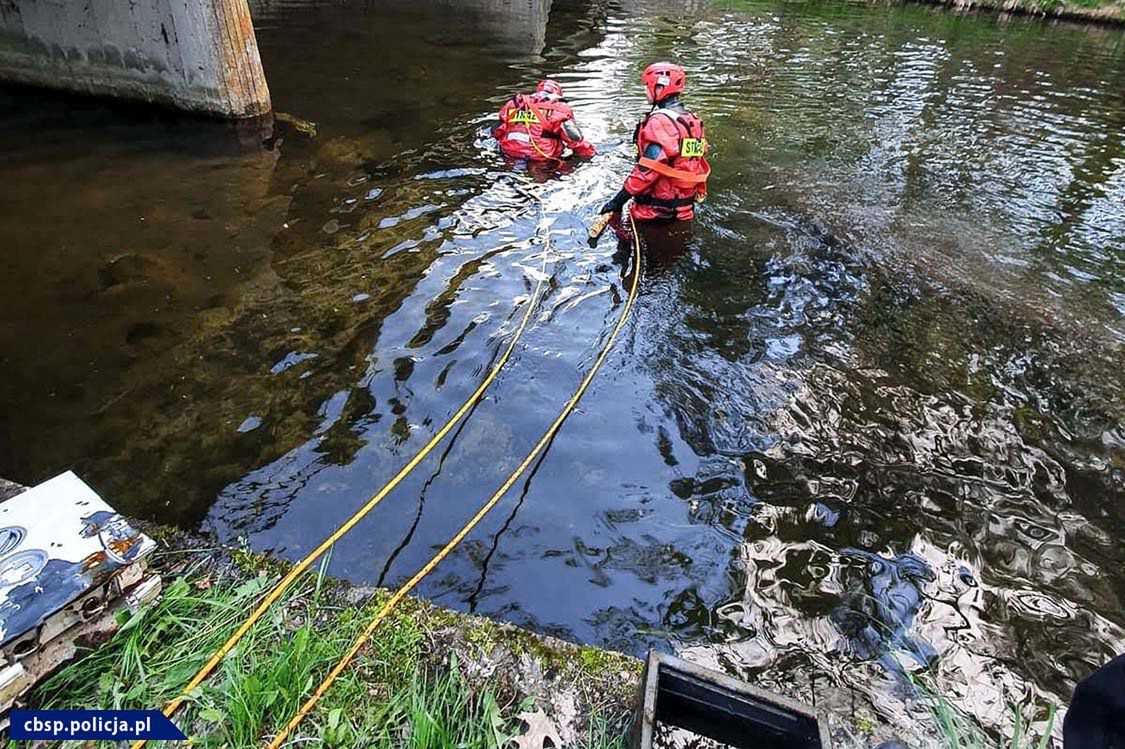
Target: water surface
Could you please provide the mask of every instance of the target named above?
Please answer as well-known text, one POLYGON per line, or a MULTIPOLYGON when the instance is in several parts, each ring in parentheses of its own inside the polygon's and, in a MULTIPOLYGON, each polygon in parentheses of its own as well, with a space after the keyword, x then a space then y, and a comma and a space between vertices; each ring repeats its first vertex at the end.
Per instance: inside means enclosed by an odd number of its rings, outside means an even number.
POLYGON ((0 210, 0 475, 31 483, 72 465, 123 510, 209 531, 293 559, 310 549, 401 466, 466 398, 503 348, 534 285, 547 234, 550 283, 520 347, 470 420, 332 552, 334 574, 391 585, 409 577, 474 511, 538 439, 588 367, 621 309, 622 279, 608 237, 595 252, 584 247, 583 228, 629 167, 632 124, 646 110, 636 76, 651 59, 675 57, 689 70, 689 104, 705 118, 714 150, 711 195, 682 254, 651 263, 636 309, 605 369, 546 456, 419 591, 440 603, 629 652, 669 646, 848 715, 871 714, 898 726, 924 714, 905 674, 933 666, 948 697, 994 731, 1007 724, 1006 702, 1066 703, 1074 683, 1125 646, 1125 425, 1121 396, 1125 382, 1125 35, 1121 31, 946 14, 918 7, 751 3, 533 4, 257 2, 252 9, 276 108, 318 124, 314 139, 281 122, 271 133, 22 90, 1 93, 0 210), (548 73, 559 78, 600 156, 556 175, 530 174, 501 160, 481 131, 503 98, 548 73))

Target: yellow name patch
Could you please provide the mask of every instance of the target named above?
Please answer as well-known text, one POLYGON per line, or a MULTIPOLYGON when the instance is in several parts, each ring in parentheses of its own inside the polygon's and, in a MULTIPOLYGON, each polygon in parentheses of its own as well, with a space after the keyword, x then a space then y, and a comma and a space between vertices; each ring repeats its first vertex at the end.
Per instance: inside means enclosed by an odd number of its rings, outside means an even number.
POLYGON ((705 139, 687 138, 683 138, 681 142, 681 149, 680 156, 684 158, 696 158, 704 156, 707 146, 705 139))
POLYGON ((509 123, 526 124, 535 124, 539 123, 539 119, 532 110, 526 108, 517 110, 510 114, 509 119, 509 123))

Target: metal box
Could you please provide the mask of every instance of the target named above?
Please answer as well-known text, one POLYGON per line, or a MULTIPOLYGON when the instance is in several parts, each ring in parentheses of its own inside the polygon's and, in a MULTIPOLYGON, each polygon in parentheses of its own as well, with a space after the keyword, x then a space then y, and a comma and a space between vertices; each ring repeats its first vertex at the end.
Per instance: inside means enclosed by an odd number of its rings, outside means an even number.
POLYGON ((790 699, 758 689, 731 677, 666 654, 650 651, 642 678, 632 744, 634 749, 653 749, 658 724, 685 730, 727 746, 748 749, 829 749, 828 733, 813 708, 790 699))

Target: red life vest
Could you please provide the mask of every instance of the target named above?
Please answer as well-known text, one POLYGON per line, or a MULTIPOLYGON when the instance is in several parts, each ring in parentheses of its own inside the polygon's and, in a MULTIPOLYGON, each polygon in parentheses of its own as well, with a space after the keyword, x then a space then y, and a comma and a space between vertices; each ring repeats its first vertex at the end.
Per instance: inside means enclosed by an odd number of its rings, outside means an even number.
POLYGON ((510 157, 541 161, 561 158, 565 147, 562 136, 559 131, 563 123, 573 118, 573 112, 568 105, 560 101, 545 100, 533 95, 519 94, 504 104, 499 113, 500 125, 494 132, 502 151, 510 157))
POLYGON ((633 217, 638 220, 691 220, 694 216, 694 205, 706 195, 706 181, 710 174, 710 167, 704 156, 707 146, 702 120, 694 114, 667 109, 657 109, 645 117, 637 127, 634 138, 638 153, 638 163, 624 185, 633 198, 633 217), (652 143, 659 145, 663 153, 659 160, 643 156, 652 143))

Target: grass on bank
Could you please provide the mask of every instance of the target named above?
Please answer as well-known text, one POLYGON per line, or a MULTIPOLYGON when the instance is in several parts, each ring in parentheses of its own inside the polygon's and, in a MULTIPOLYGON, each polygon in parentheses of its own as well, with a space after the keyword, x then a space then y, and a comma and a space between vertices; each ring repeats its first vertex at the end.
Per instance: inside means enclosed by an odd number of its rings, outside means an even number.
POLYGON ((1050 744, 1055 722, 1056 706, 1042 709, 1034 705, 1009 704, 1008 708, 1012 716, 1014 727, 1011 735, 1005 740, 998 742, 991 738, 975 720, 960 710, 945 697, 932 674, 926 672, 919 676, 909 676, 911 683, 925 703, 946 749, 1046 749, 1050 744), (1045 712, 1045 721, 1038 735, 1032 729, 1041 712, 1045 712))
MULTIPOLYGON (((872 4, 913 4, 945 7, 953 11, 980 10, 996 13, 1013 13, 1031 16, 1043 16, 1065 18, 1077 21, 1091 21, 1116 25, 1125 24, 1125 0, 847 0, 853 2, 872 4)), ((723 0, 722 6, 731 8, 755 4, 755 0, 723 0)))
MULTIPOLYGON (((1009 735, 991 734, 974 718, 948 699, 940 683, 936 663, 900 637, 894 628, 867 612, 855 610, 856 614, 861 615, 866 626, 880 633, 886 646, 881 655, 891 660, 896 660, 896 651, 901 650, 909 655, 914 662, 928 665, 916 671, 902 668, 895 669, 906 683, 913 698, 923 705, 931 720, 928 727, 943 749, 1047 749, 1051 747, 1057 711, 1054 705, 1043 707, 1031 702, 1022 703, 1008 702, 1007 708, 1012 719, 1012 730, 1009 735)), ((876 610, 884 604, 871 595, 864 595, 864 599, 876 610)), ((867 733, 869 728, 860 728, 867 733)))
MULTIPOLYGON (((415 617, 397 613, 385 622, 374 641, 337 682, 289 743, 295 745, 389 747, 412 749, 501 749, 523 730, 517 714, 533 708, 531 699, 500 678, 489 680, 471 678, 453 649, 446 655, 428 652, 426 634, 415 617)), ((376 599, 357 606, 343 603, 325 591, 323 576, 307 576, 237 645, 207 682, 199 688, 173 721, 200 747, 255 747, 293 716, 299 705, 351 644, 379 605, 376 599)), ((127 620, 110 642, 62 670, 36 691, 31 706, 37 708, 134 709, 160 707, 175 696, 277 580, 269 575, 238 582, 178 577, 167 588, 158 603, 127 620)), ((586 743, 589 749, 624 748, 626 728, 621 719, 593 718, 586 743)))
MULTIPOLYGON (((353 746, 404 749, 508 749, 523 729, 517 714, 534 709, 533 701, 506 678, 501 667, 489 678, 471 675, 454 647, 432 643, 435 612, 427 620, 407 602, 382 625, 373 641, 300 728, 288 745, 353 746)), ((294 714, 307 695, 348 648, 383 600, 380 596, 356 606, 330 591, 322 575, 307 575, 251 630, 174 719, 196 745, 207 747, 256 747, 294 714)), ((111 641, 56 674, 33 695, 33 708, 133 709, 159 707, 174 697, 278 579, 275 573, 241 580, 188 571, 168 585, 159 602, 126 620, 111 641)), ((1011 705, 1015 729, 1009 737, 992 737, 946 698, 932 671, 907 676, 919 699, 925 704, 942 743, 947 749, 1048 749, 1055 718, 1054 708, 1038 723, 1044 710, 1011 705)), ((625 749, 629 716, 610 710, 590 716, 581 749, 625 749)), ((486 653, 511 638, 494 627, 465 631, 461 644, 486 653)), ((573 662, 586 671, 612 673, 616 665, 600 662, 612 656, 585 647, 574 654, 573 662)), ((522 646, 542 663, 549 655, 528 642, 522 646)))
POLYGON ((961 7, 971 7, 1003 11, 1017 11, 1034 15, 1058 15, 1095 20, 1125 22, 1125 4, 1120 0, 920 0, 924 2, 961 7))

